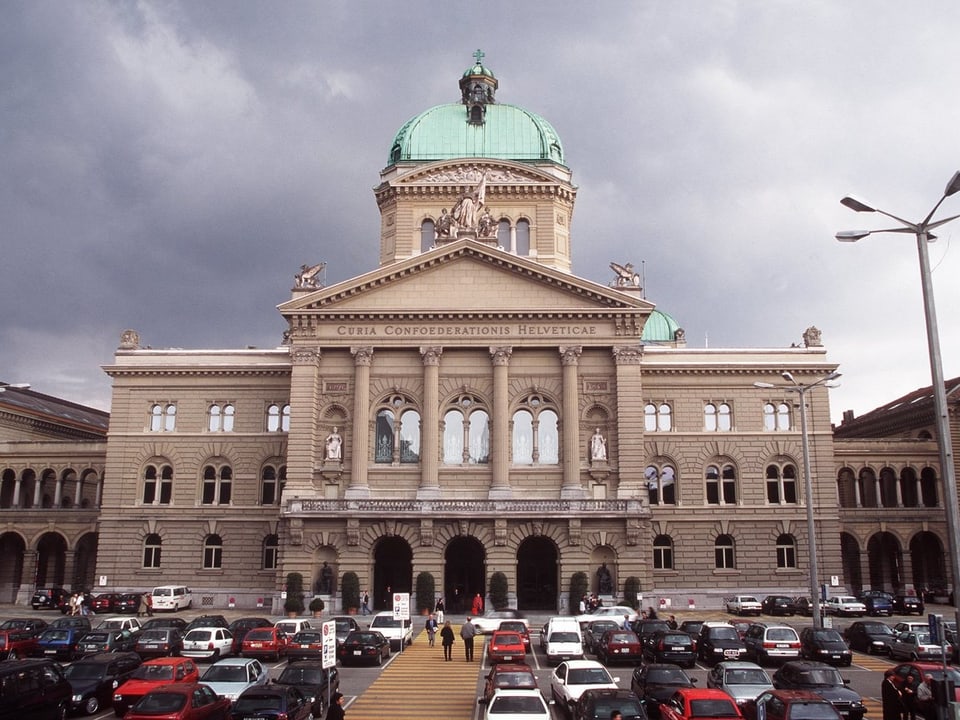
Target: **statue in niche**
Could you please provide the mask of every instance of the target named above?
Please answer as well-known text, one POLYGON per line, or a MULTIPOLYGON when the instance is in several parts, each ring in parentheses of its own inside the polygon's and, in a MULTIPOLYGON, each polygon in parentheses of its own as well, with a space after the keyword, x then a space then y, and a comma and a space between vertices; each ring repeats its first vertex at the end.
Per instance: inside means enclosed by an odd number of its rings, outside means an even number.
POLYGON ((476 231, 478 224, 478 214, 485 205, 486 176, 484 173, 474 191, 467 190, 461 197, 451 211, 454 221, 460 230, 476 231))
POLYGON ((590 458, 591 462, 604 462, 608 459, 607 452, 606 441, 601 433, 599 428, 596 428, 594 433, 590 440, 590 458))
POLYGON ((612 594, 613 588, 612 576, 604 561, 598 569, 596 573, 599 594, 612 594))
POLYGON ((441 210, 441 215, 436 224, 437 236, 440 238, 446 238, 450 237, 453 218, 448 212, 446 208, 441 210))
POLYGON ((317 584, 317 588, 320 594, 328 595, 332 593, 333 579, 333 571, 325 560, 320 571, 320 576, 317 584))
POLYGON ((342 445, 343 441, 336 425, 326 439, 325 443, 326 459, 333 461, 342 461, 342 445))
POLYGON ((479 226, 478 233, 480 238, 487 238, 495 236, 496 230, 496 225, 493 217, 488 209, 485 209, 479 220, 479 226))

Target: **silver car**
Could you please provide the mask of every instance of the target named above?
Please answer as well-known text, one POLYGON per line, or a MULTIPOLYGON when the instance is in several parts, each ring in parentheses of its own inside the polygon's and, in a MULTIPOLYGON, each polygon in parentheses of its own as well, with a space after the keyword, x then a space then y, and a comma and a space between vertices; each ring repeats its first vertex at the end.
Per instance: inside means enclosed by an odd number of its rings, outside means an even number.
POLYGON ((713 667, 707 677, 707 687, 721 690, 730 695, 738 706, 755 699, 763 692, 773 688, 772 680, 765 670, 758 665, 750 662, 738 661, 722 661, 713 667))

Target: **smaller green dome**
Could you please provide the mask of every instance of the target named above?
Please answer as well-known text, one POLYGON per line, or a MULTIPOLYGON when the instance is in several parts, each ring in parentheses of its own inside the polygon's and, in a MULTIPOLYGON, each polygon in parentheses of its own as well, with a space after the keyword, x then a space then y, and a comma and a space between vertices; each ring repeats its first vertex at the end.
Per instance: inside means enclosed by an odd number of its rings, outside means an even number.
POLYGON ((478 62, 477 64, 465 70, 462 77, 466 78, 474 76, 482 76, 495 79, 495 76, 493 72, 478 62))
POLYGON ((674 342, 676 338, 676 331, 680 329, 679 325, 670 315, 655 309, 651 313, 644 327, 641 340, 646 343, 657 343, 674 342))

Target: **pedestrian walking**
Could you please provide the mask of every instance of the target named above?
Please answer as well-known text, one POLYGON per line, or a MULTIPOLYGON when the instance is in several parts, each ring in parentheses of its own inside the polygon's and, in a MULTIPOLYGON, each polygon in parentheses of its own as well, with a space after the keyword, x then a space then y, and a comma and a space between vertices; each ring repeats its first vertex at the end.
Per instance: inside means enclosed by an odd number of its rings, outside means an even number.
POLYGON ((881 686, 882 710, 883 720, 902 720, 904 709, 900 691, 896 686, 891 675, 887 675, 884 679, 881 686))
POLYGON ((474 616, 480 616, 483 612, 483 600, 480 594, 478 592, 473 599, 472 604, 471 611, 474 616))
POLYGON ((438 629, 438 623, 434 614, 431 612, 425 624, 425 628, 428 636, 429 647, 434 647, 435 643, 435 635, 438 629))
POLYGON ((365 590, 362 597, 361 614, 364 616, 370 614, 369 603, 369 591, 365 590))
POLYGON ((904 714, 905 720, 916 720, 917 716, 917 700, 916 696, 918 681, 916 677, 912 675, 907 675, 901 693, 904 709, 904 714))
POLYGON ((450 621, 446 620, 440 632, 441 640, 445 661, 452 661, 452 645, 454 644, 455 638, 450 621))
POLYGON ((137 617, 143 617, 147 612, 147 607, 146 592, 140 595, 137 611, 137 617))
POLYGON ((460 635, 464 642, 465 650, 465 660, 472 663, 474 659, 474 640, 476 633, 476 629, 472 622, 472 619, 469 615, 460 630, 460 635))
POLYGON ((442 625, 444 622, 445 606, 443 596, 439 596, 436 602, 435 607, 436 618, 438 623, 442 625))
POLYGON ((336 691, 331 698, 331 702, 326 715, 326 720, 345 720, 345 712, 343 708, 344 695, 336 691))

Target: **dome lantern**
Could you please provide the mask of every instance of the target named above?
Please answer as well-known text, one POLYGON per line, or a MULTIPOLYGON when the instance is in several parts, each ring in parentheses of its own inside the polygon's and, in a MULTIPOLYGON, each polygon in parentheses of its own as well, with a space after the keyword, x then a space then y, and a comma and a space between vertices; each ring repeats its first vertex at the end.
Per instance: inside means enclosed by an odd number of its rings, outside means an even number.
POLYGON ((495 104, 495 93, 499 83, 492 72, 482 65, 484 54, 479 48, 474 54, 475 64, 465 71, 459 82, 462 98, 462 103, 466 106, 467 122, 474 125, 483 125, 485 118, 487 104, 495 104))

